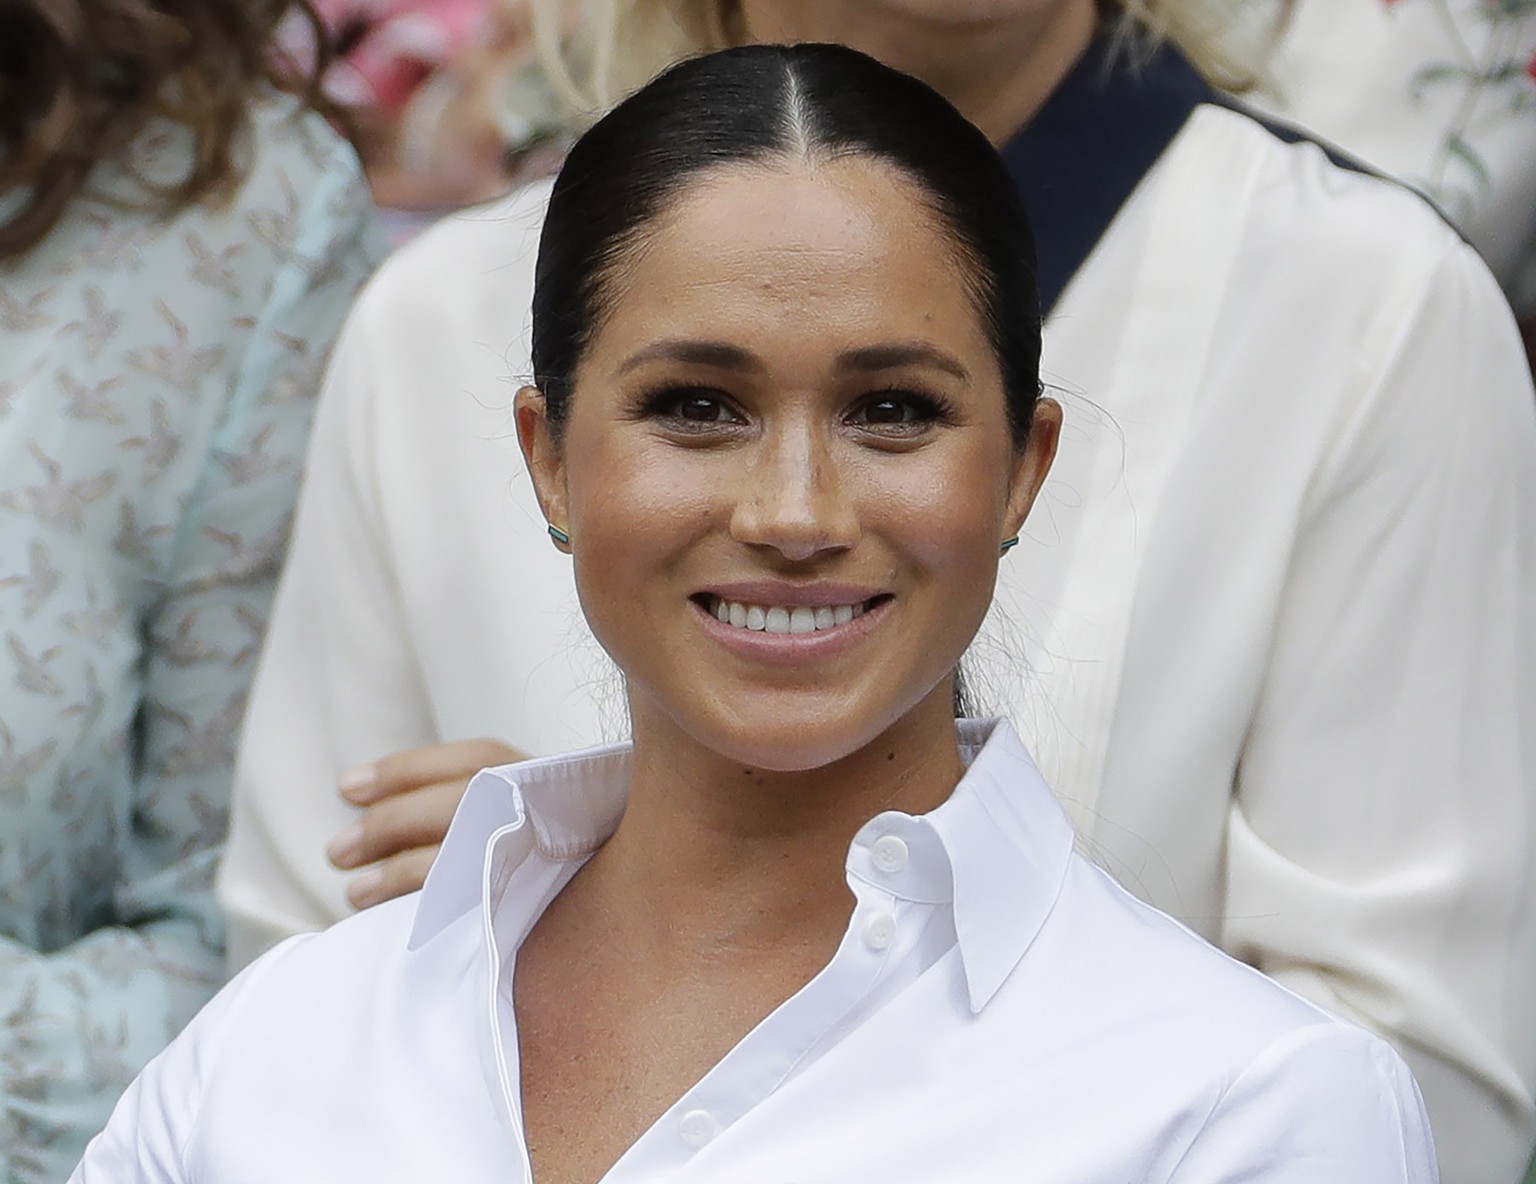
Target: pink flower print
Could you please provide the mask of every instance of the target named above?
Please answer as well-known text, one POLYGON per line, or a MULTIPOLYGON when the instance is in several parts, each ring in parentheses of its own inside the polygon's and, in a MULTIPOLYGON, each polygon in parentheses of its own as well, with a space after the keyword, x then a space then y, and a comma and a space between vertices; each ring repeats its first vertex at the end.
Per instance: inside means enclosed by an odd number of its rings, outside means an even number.
MULTIPOLYGON (((399 113, 423 80, 438 68, 459 58, 484 37, 492 6, 489 0, 317 0, 315 7, 334 43, 347 49, 329 68, 323 84, 328 95, 343 106, 388 114, 399 113)), ((307 23, 291 17, 279 30, 278 40, 289 59, 304 66, 314 60, 313 32, 307 23)))

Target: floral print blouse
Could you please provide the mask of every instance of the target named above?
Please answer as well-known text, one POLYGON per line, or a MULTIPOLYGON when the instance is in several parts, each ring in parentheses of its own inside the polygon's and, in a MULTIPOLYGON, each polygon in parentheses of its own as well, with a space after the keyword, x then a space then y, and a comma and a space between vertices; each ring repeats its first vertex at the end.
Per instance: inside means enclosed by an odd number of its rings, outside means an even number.
MULTIPOLYGON (((328 349, 354 293, 381 253, 356 160, 323 122, 274 97, 254 112, 249 174, 230 201, 193 207, 168 219, 83 199, 36 250, 0 266, 0 1181, 62 1181, 124 1086, 210 996, 222 976, 222 932, 210 885, 223 834, 235 741, 289 525, 315 391, 328 349)), ((141 136, 130 163, 151 177, 175 171, 189 149, 183 132, 166 126, 141 136)), ((124 173, 103 165, 93 185, 108 196, 126 189, 124 173)))

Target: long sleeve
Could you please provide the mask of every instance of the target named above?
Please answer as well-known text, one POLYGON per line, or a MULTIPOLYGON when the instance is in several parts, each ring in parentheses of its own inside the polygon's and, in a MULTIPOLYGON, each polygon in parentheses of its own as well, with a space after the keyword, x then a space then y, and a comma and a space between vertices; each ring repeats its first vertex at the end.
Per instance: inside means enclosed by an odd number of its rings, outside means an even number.
MULTIPOLYGON (((0 1175, 17 1182, 61 1180, 131 1077, 196 1013, 222 979, 223 927, 212 896, 212 875, 224 830, 235 741, 283 550, 307 437, 318 367, 354 292, 379 255, 367 199, 355 161, 311 126, 304 140, 313 169, 295 158, 277 170, 276 194, 255 184, 225 221, 256 239, 223 253, 226 271, 202 273, 213 293, 198 291, 196 250, 213 232, 201 224, 173 227, 161 240, 191 254, 192 291, 172 263, 154 280, 160 311, 150 310, 190 351, 181 358, 143 346, 126 356, 155 414, 147 432, 118 446, 130 467, 115 480, 118 491, 141 478, 143 490, 106 509, 100 568, 120 578, 116 609, 100 605, 99 636, 65 638, 59 659, 99 642, 104 656, 88 667, 83 701, 61 713, 73 723, 108 719, 121 706, 122 725, 101 743, 101 766, 124 783, 107 790, 107 772, 61 765, 51 801, 54 828, 79 831, 69 865, 49 879, 83 915, 68 941, 56 940, 62 921, 34 940, 0 941, 0 1131, 0 1175), (238 289, 252 298, 217 338, 224 294, 238 289), (111 822, 99 842, 91 829, 104 814, 111 822)), ((85 746, 55 749, 83 763, 85 746)))
POLYGON ((536 755, 568 751, 608 736, 593 687, 607 668, 577 606, 569 560, 551 547, 517 447, 510 410, 513 392, 528 373, 528 334, 534 263, 548 186, 540 185, 445 219, 392 256, 364 290, 340 338, 324 383, 290 551, 256 679, 236 767, 231 832, 217 887, 229 923, 231 964, 237 968, 284 936, 325 926, 353 912, 344 895, 348 877, 327 862, 324 847, 356 817, 338 793, 338 778, 357 765, 412 746, 479 736, 498 737, 536 755))
POLYGON ((1414 317, 1398 322, 1389 339, 1361 341, 1362 356, 1381 348, 1387 357, 1366 397, 1339 426, 1332 451, 1312 478, 1267 659, 1263 691, 1242 754, 1228 830, 1223 947, 1309 997, 1392 1039, 1415 1071, 1432 1118, 1446 1184, 1505 1184, 1519 1178, 1536 1126, 1531 1077, 1536 1065, 1536 934, 1532 802, 1536 765, 1536 410, 1505 304, 1476 256, 1459 246, 1437 268, 1414 317))
POLYGON ((325 861, 324 840, 347 826, 353 813, 337 792, 338 777, 354 764, 437 738, 417 666, 380 514, 372 450, 377 362, 390 356, 392 347, 373 341, 375 288, 364 294, 338 342, 322 395, 294 535, 255 684, 237 766, 230 836, 219 878, 219 895, 230 923, 230 963, 237 968, 288 934, 324 927, 348 912, 342 877, 325 861))

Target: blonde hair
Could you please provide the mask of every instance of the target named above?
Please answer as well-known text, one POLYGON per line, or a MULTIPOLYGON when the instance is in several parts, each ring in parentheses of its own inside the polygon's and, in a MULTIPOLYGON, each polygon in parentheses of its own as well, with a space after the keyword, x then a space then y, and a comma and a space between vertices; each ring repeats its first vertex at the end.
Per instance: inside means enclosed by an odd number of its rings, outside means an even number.
MULTIPOLYGON (((740 43, 735 0, 582 0, 580 22, 571 23, 569 0, 523 0, 530 5, 538 57, 550 85, 579 123, 591 120, 677 60, 740 43)), ((1105 20, 1113 29, 1118 49, 1135 60, 1164 38, 1176 44, 1210 83, 1225 90, 1244 90, 1255 82, 1256 66, 1231 31, 1266 0, 1097 0, 1105 20)), ((1269 24, 1276 26, 1293 0, 1267 0, 1277 14, 1269 24)))
POLYGON ((1109 18, 1117 21, 1116 36, 1132 56, 1164 39, 1176 45, 1211 86, 1230 92, 1242 92, 1256 85, 1264 57, 1272 50, 1296 0, 1117 0, 1107 4, 1100 0, 1101 10, 1111 10, 1109 18))

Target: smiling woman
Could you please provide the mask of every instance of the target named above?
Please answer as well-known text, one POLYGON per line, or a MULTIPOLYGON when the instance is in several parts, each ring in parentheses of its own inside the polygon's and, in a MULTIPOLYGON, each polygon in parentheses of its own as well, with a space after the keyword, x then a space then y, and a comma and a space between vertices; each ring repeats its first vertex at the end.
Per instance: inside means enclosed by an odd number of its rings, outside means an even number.
POLYGON ((555 545, 572 556, 583 613, 627 680, 633 743, 486 771, 471 786, 424 891, 281 946, 238 978, 131 1089, 76 1180, 689 1181, 999 1180, 1427 1184, 1436 1177, 1426 1123, 1411 1076, 1386 1044, 1241 967, 1129 895, 1073 852, 1072 830, 1008 724, 952 718, 953 671, 987 611, 998 567, 1051 464, 1060 411, 1038 397, 1039 330, 1028 231, 1002 166, 982 135, 922 85, 845 48, 739 49, 680 65, 608 115, 573 151, 549 201, 534 306, 535 383, 517 394, 517 429, 555 545))
MULTIPOLYGON (((952 697, 949 676, 987 611, 1002 541, 1016 534, 1053 455, 1059 408, 1038 401, 1039 318, 1012 311, 1035 308, 1031 244, 1011 186, 1001 168, 974 169, 991 154, 981 133, 963 124, 961 138, 925 86, 893 73, 883 110, 843 88, 830 66, 786 79, 776 59, 723 57, 712 68, 711 86, 739 98, 702 122, 686 106, 700 80, 684 73, 664 77, 602 123, 570 154, 541 241, 532 356, 537 385, 519 398, 519 424, 549 519, 572 539, 584 611, 600 641, 626 672, 637 736, 654 727, 653 706, 698 740, 702 713, 752 720, 734 758, 772 768, 813 767, 845 756, 831 733, 868 743, 928 696, 944 716, 952 697), (767 711, 747 707, 760 688, 775 697, 767 711), (745 101, 779 89, 780 104, 745 101)), ((811 61, 841 58, 835 50, 806 50, 811 61)))

